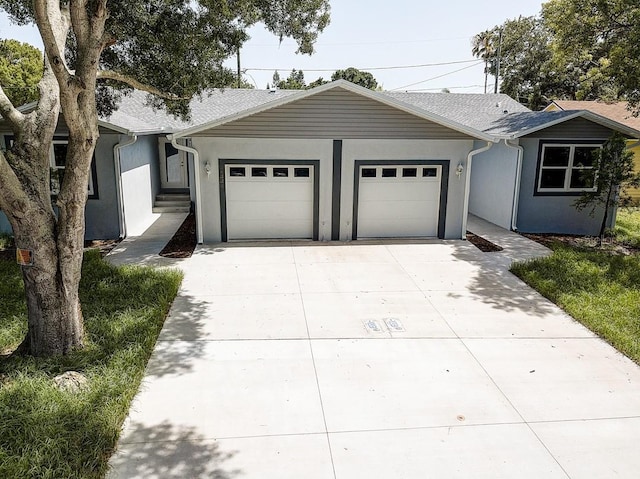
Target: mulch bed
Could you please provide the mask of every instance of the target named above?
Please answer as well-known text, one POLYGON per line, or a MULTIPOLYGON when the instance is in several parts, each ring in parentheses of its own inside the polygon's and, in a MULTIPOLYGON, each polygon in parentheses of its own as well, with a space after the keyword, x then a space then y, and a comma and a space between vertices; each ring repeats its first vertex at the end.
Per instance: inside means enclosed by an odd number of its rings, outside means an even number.
POLYGON ((496 252, 503 251, 503 248, 471 232, 467 231, 466 238, 467 240, 483 252, 496 252))
MULTIPOLYGON (((535 234, 521 233, 522 235, 547 247, 551 248, 554 243, 561 243, 573 247, 585 249, 597 249, 597 237, 591 236, 553 234, 535 234)), ((626 255, 640 254, 640 249, 631 247, 616 241, 612 238, 605 238, 601 250, 607 251, 615 254, 626 255)))
POLYGON ((195 213, 190 213, 171 239, 158 255, 169 258, 190 258, 197 244, 195 213))
MULTIPOLYGON (((86 240, 84 245, 85 249, 98 249, 103 257, 107 255, 112 249, 116 247, 120 240, 91 240, 87 241, 86 240)), ((7 261, 16 261, 16 249, 13 247, 5 249, 0 249, 0 260, 7 261)))

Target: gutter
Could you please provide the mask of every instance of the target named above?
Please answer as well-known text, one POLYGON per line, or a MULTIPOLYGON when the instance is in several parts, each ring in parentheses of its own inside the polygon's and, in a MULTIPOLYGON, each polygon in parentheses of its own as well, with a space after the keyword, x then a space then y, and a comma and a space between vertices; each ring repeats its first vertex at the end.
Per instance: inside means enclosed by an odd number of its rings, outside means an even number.
POLYGON ((200 168, 200 161, 199 152, 194 148, 187 146, 178 144, 174 135, 167 135, 167 139, 171 141, 171 145, 175 147, 178 150, 186 152, 193 155, 195 171, 194 173, 196 188, 196 219, 197 241, 198 245, 203 243, 203 229, 202 210, 201 206, 202 202, 201 195, 200 168))
POLYGON ((515 184, 514 187, 514 194, 512 207, 511 230, 513 231, 517 231, 517 219, 519 203, 520 185, 521 181, 522 171, 523 156, 524 150, 521 145, 513 145, 509 143, 509 140, 505 139, 505 145, 510 148, 518 150, 517 159, 515 184))
POLYGON ((114 166, 116 177, 116 188, 118 203, 118 215, 120 235, 121 239, 125 238, 127 233, 126 228, 126 221, 124 207, 124 201, 122 181, 121 163, 120 154, 121 149, 134 144, 138 138, 136 134, 129 134, 129 139, 124 142, 118 143, 113 147, 114 166))
POLYGON ((469 209, 470 185, 472 162, 474 156, 487 151, 492 148, 494 143, 490 141, 487 141, 487 145, 481 148, 472 151, 468 154, 467 159, 465 183, 465 191, 463 203, 463 209, 462 228, 461 239, 465 240, 466 238, 467 225, 469 209))

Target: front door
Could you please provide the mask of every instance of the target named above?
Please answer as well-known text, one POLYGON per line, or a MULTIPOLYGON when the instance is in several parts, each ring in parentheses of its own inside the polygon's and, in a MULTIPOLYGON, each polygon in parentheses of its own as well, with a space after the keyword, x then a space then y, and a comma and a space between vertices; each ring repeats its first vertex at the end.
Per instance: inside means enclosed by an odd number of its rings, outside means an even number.
POLYGON ((188 167, 186 159, 186 153, 177 149, 168 141, 164 139, 160 139, 159 147, 160 153, 160 163, 161 185, 161 189, 185 189, 189 187, 188 176, 188 167))

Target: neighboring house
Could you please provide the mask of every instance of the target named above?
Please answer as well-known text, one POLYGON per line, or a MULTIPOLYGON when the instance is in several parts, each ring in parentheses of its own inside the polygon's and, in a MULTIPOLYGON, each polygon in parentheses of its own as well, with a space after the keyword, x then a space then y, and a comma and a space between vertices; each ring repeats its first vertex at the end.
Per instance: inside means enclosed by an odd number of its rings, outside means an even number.
MULTIPOLYGON (((625 125, 636 130, 640 130, 640 117, 634 115, 628 108, 628 102, 611 102, 556 100, 546 107, 544 111, 587 110, 625 125)), ((628 149, 634 153, 635 172, 640 173, 640 142, 633 140, 628 140, 628 149)), ((640 204, 640 189, 634 188, 627 191, 636 204, 640 204)))
MULTIPOLYGON (((87 238, 111 238, 141 234, 157 217, 159 203, 170 209, 193 203, 196 210, 198 242, 215 242, 244 239, 310 239, 322 241, 388 237, 464 238, 468 212, 508 229, 530 232, 595 234, 600 221, 571 207, 580 192, 591 187, 585 175, 591 167, 584 160, 616 130, 631 138, 640 138, 639 130, 590 112, 532 112, 505 95, 375 92, 341 80, 303 91, 215 90, 192 102, 192 116, 186 123, 145 106, 145 94, 138 92, 124 98, 117 112, 100 122, 101 135, 96 152, 86 214, 87 238)), ((53 143, 52 171, 61 166, 64 125, 60 125, 60 139, 53 143)), ((0 122, 0 141, 10 142, 10 135, 4 133, 0 122)))

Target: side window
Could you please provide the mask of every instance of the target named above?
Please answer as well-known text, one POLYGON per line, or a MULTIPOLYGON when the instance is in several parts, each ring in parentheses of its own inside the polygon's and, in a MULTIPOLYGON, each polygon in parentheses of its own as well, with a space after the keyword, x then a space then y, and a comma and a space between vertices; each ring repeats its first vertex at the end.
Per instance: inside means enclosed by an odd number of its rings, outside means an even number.
MULTIPOLYGON (((54 140, 50 152, 50 183, 51 195, 59 195, 66 167, 66 160, 68 145, 67 140, 54 140)), ((95 156, 93 156, 87 191, 89 199, 98 199, 95 164, 95 156)))
POLYGON ((569 193, 593 190, 595 186, 595 172, 594 165, 595 157, 601 145, 561 144, 548 143, 541 146, 536 192, 541 193, 569 193))

